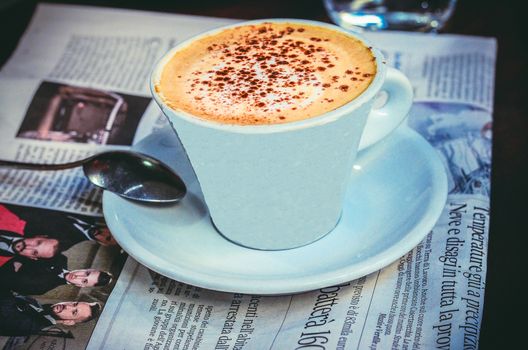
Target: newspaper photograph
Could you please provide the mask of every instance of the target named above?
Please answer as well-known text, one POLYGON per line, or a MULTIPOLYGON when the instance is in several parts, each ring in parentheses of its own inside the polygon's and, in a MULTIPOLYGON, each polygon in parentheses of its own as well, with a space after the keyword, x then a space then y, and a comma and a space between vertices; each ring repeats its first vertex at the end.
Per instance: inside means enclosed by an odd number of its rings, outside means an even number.
POLYGON ((0 292, 2 315, 0 319, 0 328, 3 336, 10 335, 3 348, 27 347, 28 335, 33 335, 32 344, 40 344, 42 339, 74 339, 81 344, 89 340, 93 326, 89 321, 97 319, 128 256, 119 247, 102 218, 31 207, 6 204, 0 204, 0 278, 2 282, 0 292))
MULTIPOLYGON (((416 98, 406 123, 434 147, 447 170, 449 198, 437 223, 420 244, 385 268, 355 280, 298 294, 273 296, 218 292, 172 280, 139 264, 117 245, 102 216, 102 191, 89 183, 80 168, 55 172, 22 170, 0 166, 0 349, 6 349, 404 349, 477 349, 484 301, 489 222, 493 98, 496 52, 496 39, 450 35, 429 35, 392 32, 364 34, 374 44, 382 48, 389 64, 409 76, 416 98)), ((80 159, 104 150, 128 149, 148 135, 170 127, 150 95, 148 83, 151 67, 170 47, 195 34, 236 21, 223 19, 92 7, 40 4, 15 53, 0 72, 0 98, 3 108, 0 114, 0 159, 44 163, 62 163, 80 159)))

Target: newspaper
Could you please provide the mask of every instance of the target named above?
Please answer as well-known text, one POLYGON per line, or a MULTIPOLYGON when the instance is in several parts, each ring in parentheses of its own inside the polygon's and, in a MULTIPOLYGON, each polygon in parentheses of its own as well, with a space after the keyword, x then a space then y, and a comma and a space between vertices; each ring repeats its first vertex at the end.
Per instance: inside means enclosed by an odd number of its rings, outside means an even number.
MULTIPOLYGON (((0 257, 0 345, 5 349, 55 348, 82 349, 377 349, 477 348, 484 298, 489 221, 492 122, 496 43, 492 38, 383 32, 364 35, 385 52, 387 63, 403 71, 412 82, 416 99, 407 122, 437 149, 448 173, 449 191, 447 203, 437 224, 419 245, 383 269, 350 282, 293 295, 269 296, 216 292, 168 279, 142 266, 117 247, 108 232, 103 240, 89 232, 106 232, 101 207, 101 191, 90 185, 79 169, 57 172, 36 172, 0 168, 0 234, 9 232, 29 238, 42 237, 61 241, 62 265, 45 256, 18 261, 8 253, 0 257), (11 283, 20 271, 26 271, 33 281, 59 266, 61 278, 78 269, 92 269, 113 278, 96 287, 85 278, 85 282, 58 282, 48 287, 11 283), (56 315, 72 307, 91 316, 67 322, 56 315), (32 318, 29 326, 13 327, 20 313, 38 313, 40 324, 32 318), (57 231, 69 232, 70 237, 56 236, 57 231), (87 309, 96 303, 101 313, 87 309), (69 300, 78 304, 61 304, 69 300)), ((40 4, 28 29, 13 56, 0 72, 0 158, 20 161, 54 163, 78 159, 102 150, 129 148, 146 136, 168 126, 148 92, 148 77, 153 63, 175 44, 188 37, 234 20, 102 8, 40 4)))

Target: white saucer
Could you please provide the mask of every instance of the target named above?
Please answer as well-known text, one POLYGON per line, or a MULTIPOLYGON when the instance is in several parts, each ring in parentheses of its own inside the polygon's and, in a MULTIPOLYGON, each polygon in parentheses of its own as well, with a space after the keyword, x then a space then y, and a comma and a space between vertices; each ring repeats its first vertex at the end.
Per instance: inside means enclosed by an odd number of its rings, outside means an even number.
POLYGON ((179 281, 205 288, 222 291, 257 294, 281 294, 308 291, 353 280, 387 266, 417 245, 433 227, 443 210, 447 196, 447 180, 444 168, 434 149, 417 133, 404 126, 387 139, 362 153, 352 171, 352 179, 341 220, 334 231, 312 244, 299 248, 281 251, 260 251, 239 246, 223 238, 213 227, 195 177, 177 139, 170 129, 149 136, 133 148, 138 151, 153 155, 175 169, 188 185, 189 193, 179 204, 168 206, 153 206, 134 203, 106 191, 103 197, 104 215, 110 229, 122 248, 138 261, 154 271, 179 281))

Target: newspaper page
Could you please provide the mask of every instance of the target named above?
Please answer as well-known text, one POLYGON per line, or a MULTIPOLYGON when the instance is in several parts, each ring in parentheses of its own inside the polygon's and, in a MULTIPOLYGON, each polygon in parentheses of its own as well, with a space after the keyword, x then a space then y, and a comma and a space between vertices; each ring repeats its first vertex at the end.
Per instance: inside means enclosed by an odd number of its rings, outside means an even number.
MULTIPOLYGON (((445 165, 449 183, 448 200, 438 223, 419 245, 386 268, 350 282, 293 295, 269 296, 216 292, 169 279, 150 270, 130 258, 115 245, 101 215, 101 191, 93 188, 78 169, 53 173, 0 168, 0 233, 11 240, 14 233, 29 238, 47 239, 47 244, 62 243, 60 248, 31 260, 8 251, 0 257, 1 296, 0 345, 5 349, 55 348, 82 349, 378 349, 477 348, 484 296, 488 234, 491 155, 491 134, 496 47, 495 39, 444 35, 436 36, 402 33, 367 33, 368 39, 383 49, 389 64, 403 71, 412 82, 416 98, 407 123, 433 145, 445 165), (58 271, 62 280, 45 288, 44 283, 3 283, 8 280, 32 281, 58 271), (74 310, 81 315, 75 319, 62 319, 60 314, 74 310), (87 232, 106 232, 100 242, 87 232), (65 232, 62 238, 53 232, 65 232)), ((121 10, 42 4, 13 56, 0 73, 1 159, 55 163, 81 158, 104 149, 128 148, 146 136, 168 127, 148 92, 148 76, 153 63, 173 45, 197 33, 232 22, 234 20, 121 10)))

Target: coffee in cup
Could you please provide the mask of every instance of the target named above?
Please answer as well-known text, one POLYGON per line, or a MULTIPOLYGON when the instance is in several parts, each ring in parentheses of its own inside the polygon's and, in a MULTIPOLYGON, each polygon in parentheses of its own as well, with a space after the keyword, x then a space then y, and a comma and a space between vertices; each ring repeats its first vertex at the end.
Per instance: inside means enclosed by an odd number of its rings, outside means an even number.
POLYGON ((177 51, 165 65, 156 89, 167 105, 176 110, 181 110, 198 118, 225 124, 258 125, 286 123, 314 117, 335 109, 349 102, 358 96, 368 87, 376 73, 376 63, 369 47, 347 34, 323 27, 297 23, 274 23, 270 22, 232 27, 204 37, 177 51))
POLYGON ((412 103, 412 90, 408 80, 399 72, 386 66, 382 54, 363 39, 336 26, 312 21, 274 19, 247 22, 217 29, 187 40, 171 50, 156 65, 151 78, 151 90, 154 98, 171 123, 187 154, 203 193, 213 224, 225 238, 239 245, 262 250, 276 250, 296 248, 320 239, 333 230, 340 218, 353 164, 358 152, 388 136, 405 118, 412 103), (383 89, 388 95, 386 103, 377 109, 373 107, 377 95, 383 89))

